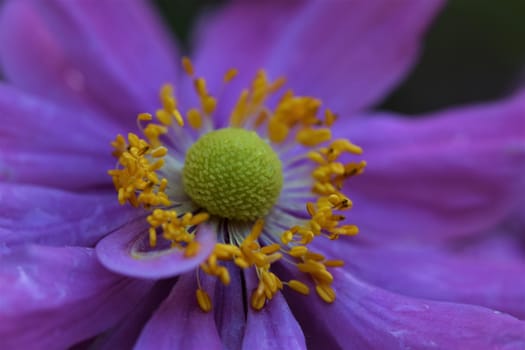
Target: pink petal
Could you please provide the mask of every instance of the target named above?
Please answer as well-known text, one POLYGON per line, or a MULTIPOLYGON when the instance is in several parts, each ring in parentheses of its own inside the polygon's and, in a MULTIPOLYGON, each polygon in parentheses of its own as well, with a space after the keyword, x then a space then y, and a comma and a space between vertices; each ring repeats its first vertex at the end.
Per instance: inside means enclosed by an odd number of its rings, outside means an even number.
POLYGON ((504 101, 448 110, 416 120, 378 116, 359 120, 352 124, 341 124, 336 129, 336 137, 345 136, 363 147, 364 153, 362 157, 368 164, 364 174, 349 181, 345 189, 356 205, 349 215, 349 219, 360 226, 363 240, 444 240, 455 237, 485 232, 516 211, 520 201, 525 195, 525 114, 525 93, 504 101))
POLYGON ((173 277, 196 268, 212 251, 216 242, 216 233, 210 228, 205 225, 200 225, 197 230, 196 241, 201 245, 197 255, 190 257, 184 256, 184 251, 176 249, 169 249, 149 251, 148 230, 148 224, 145 217, 140 217, 115 231, 107 236, 98 243, 96 249, 98 257, 105 267, 115 272, 133 277, 158 279, 162 278, 173 277))
POLYGON ((136 114, 158 105, 157 96, 160 85, 167 81, 175 81, 177 59, 172 46, 160 25, 160 20, 152 11, 147 1, 132 1, 125 5, 115 2, 70 1, 52 0, 44 3, 37 1, 11 1, 4 6, 0 24, 0 57, 7 79, 16 85, 35 93, 68 104, 95 105, 132 127, 136 114))
POLYGON ((84 248, 60 248, 37 246, 26 246, 21 248, 5 251, 0 255, 0 327, 0 349, 64 349, 76 343, 94 336, 113 326, 134 309, 145 295, 152 284, 148 282, 128 279, 108 272, 98 263, 92 249, 84 248))
MULTIPOLYGON (((216 350, 223 349, 215 324, 213 312, 206 313, 201 310, 196 302, 195 293, 197 288, 196 277, 194 273, 188 273, 180 277, 176 283, 170 295, 164 301, 144 328, 134 348, 138 350, 147 349, 180 349, 195 350, 205 349, 216 350)), ((206 290, 212 290, 214 286, 206 277, 203 284, 206 290)))

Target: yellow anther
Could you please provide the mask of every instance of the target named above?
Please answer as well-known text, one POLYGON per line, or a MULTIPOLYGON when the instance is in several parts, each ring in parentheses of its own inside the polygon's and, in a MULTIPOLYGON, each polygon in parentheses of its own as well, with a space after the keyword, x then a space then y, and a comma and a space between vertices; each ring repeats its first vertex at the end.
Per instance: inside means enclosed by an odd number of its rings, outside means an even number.
POLYGON ((328 260, 323 262, 325 266, 330 267, 343 267, 344 265, 344 261, 342 260, 328 260))
POLYGON ((281 242, 284 244, 289 244, 293 239, 293 235, 294 233, 290 231, 285 231, 281 236, 281 242))
POLYGON ((227 269, 223 267, 220 268, 219 278, 224 285, 229 285, 231 280, 230 277, 229 273, 227 269))
POLYGON ((248 116, 247 106, 247 102, 249 94, 249 90, 243 90, 230 116, 230 125, 234 127, 242 127, 245 121, 248 116))
POLYGON ((253 226, 251 231, 249 235, 246 237, 245 242, 248 243, 253 241, 257 239, 260 235, 264 227, 264 220, 262 219, 258 219, 253 226))
POLYGON ((187 119, 190 126, 195 129, 200 129, 202 126, 202 118, 201 114, 198 109, 194 108, 191 109, 187 111, 187 119))
POLYGON ((324 157, 324 156, 317 152, 312 151, 307 154, 308 158, 313 161, 319 164, 326 164, 327 161, 326 160, 324 157))
POLYGON ((329 127, 331 127, 333 124, 337 119, 337 117, 330 109, 326 109, 325 112, 325 125, 329 127))
POLYGON ((128 141, 130 145, 134 147, 138 147, 141 143, 139 138, 136 134, 132 133, 128 133, 128 141))
POLYGON ((194 82, 194 86, 197 93, 201 98, 207 96, 207 90, 206 83, 205 79, 201 78, 197 78, 194 82))
POLYGON ((304 263, 298 263, 297 266, 298 270, 302 272, 309 273, 316 273, 325 269, 324 265, 320 263, 315 261, 308 260, 304 263))
POLYGON ((161 100, 165 98, 173 96, 174 92, 173 86, 171 84, 165 83, 167 84, 163 84, 161 88, 160 93, 161 100))
POLYGON ((243 269, 250 267, 250 264, 243 258, 235 258, 234 261, 234 263, 238 266, 243 269))
POLYGON ((187 245, 184 251, 184 256, 187 257, 191 257, 196 256, 200 249, 200 246, 198 242, 194 241, 190 241, 187 245))
POLYGON ((296 137, 296 141, 306 146, 310 147, 319 145, 319 144, 330 140, 331 136, 331 130, 327 128, 315 129, 310 128, 306 128, 299 131, 296 137))
POLYGON ((257 293, 257 290, 253 292, 251 298, 251 305, 253 309, 257 310, 261 310, 264 306, 266 302, 266 298, 264 294, 261 294, 257 293))
POLYGON ((269 272, 263 272, 261 277, 263 282, 268 289, 272 292, 272 294, 276 292, 278 288, 276 282, 275 283, 275 278, 276 278, 274 274, 269 272))
POLYGON ((261 126, 267 120, 269 116, 269 114, 267 110, 261 110, 257 116, 254 123, 254 126, 257 128, 261 126))
POLYGON ((359 155, 362 154, 362 150, 360 147, 353 144, 349 141, 345 139, 338 139, 334 141, 329 147, 324 150, 326 156, 329 161, 333 161, 337 159, 343 152, 346 152, 359 155))
POLYGON ((182 116, 178 110, 175 110, 171 113, 173 113, 173 117, 174 117, 177 123, 180 127, 183 127, 184 125, 184 121, 182 116))
POLYGON ((210 115, 215 111, 217 105, 217 101, 214 97, 208 96, 207 96, 202 99, 203 110, 205 114, 210 115))
POLYGON ((167 148, 161 146, 155 149, 151 152, 152 157, 158 158, 160 157, 164 157, 168 152, 167 148))
POLYGON ((317 253, 309 251, 309 252, 305 254, 305 258, 309 260, 318 261, 324 261, 325 259, 324 255, 317 253))
POLYGON ((152 119, 152 115, 149 113, 140 113, 137 118, 138 120, 143 121, 151 121, 152 119))
POLYGON ((238 74, 238 70, 233 68, 231 68, 225 73, 224 78, 224 82, 227 83, 234 79, 238 74))
POLYGON ((150 228, 149 231, 149 243, 151 247, 155 247, 157 242, 157 238, 156 231, 154 228, 150 228))
POLYGON ((115 140, 116 141, 111 142, 111 146, 115 149, 112 153, 113 157, 119 158, 126 150, 126 141, 124 137, 120 134, 118 134, 115 140))
POLYGON ((272 254, 280 250, 281 249, 281 245, 276 243, 266 246, 262 247, 260 251, 264 254, 272 254))
POLYGON ((189 223, 189 225, 198 225, 206 221, 210 218, 210 215, 208 213, 204 212, 201 212, 193 216, 192 217, 189 223))
POLYGON ((287 125, 283 123, 279 120, 275 118, 271 118, 269 122, 268 127, 268 132, 270 140, 275 143, 282 143, 287 137, 289 133, 289 129, 287 125))
POLYGON ((272 264, 277 261, 281 259, 282 258, 282 254, 280 253, 272 253, 274 254, 267 255, 264 259, 264 264, 272 264))
POLYGON ((308 295, 310 291, 308 286, 305 284, 297 280, 291 280, 287 282, 287 286, 293 290, 304 295, 308 295))
POLYGON ((315 205, 313 203, 309 202, 306 203, 306 208, 308 213, 310 216, 314 216, 316 212, 315 207, 315 205))
POLYGON ((192 76, 194 75, 194 69, 193 65, 191 61, 188 57, 183 57, 182 60, 182 66, 187 75, 192 76))
POLYGON ((212 307, 212 303, 210 298, 208 294, 203 290, 199 288, 199 289, 196 290, 196 296, 197 302, 202 311, 207 312, 211 311, 212 307))
POLYGON ((304 246, 294 246, 296 247, 292 247, 289 252, 290 255, 297 258, 303 256, 308 252, 308 248, 304 246))
POLYGON ((317 285, 316 286, 316 290, 317 294, 321 297, 322 300, 328 303, 332 303, 334 302, 336 297, 335 292, 331 286, 326 284, 319 284, 317 285))
POLYGON ((274 81, 268 88, 268 93, 271 94, 275 93, 277 91, 283 87, 286 82, 286 78, 282 77, 280 77, 274 81))
POLYGON ((321 270, 319 270, 312 273, 309 273, 317 280, 329 284, 333 282, 333 275, 325 269, 321 270))

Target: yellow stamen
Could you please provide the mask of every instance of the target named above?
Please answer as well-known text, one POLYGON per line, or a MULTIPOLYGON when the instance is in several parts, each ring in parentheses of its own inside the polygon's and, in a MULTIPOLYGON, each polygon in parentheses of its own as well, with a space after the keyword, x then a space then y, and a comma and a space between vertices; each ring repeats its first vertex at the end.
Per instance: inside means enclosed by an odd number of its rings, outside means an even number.
POLYGON ((224 76, 224 82, 227 83, 228 83, 235 78, 238 74, 238 70, 233 68, 227 71, 224 76))
POLYGON ((288 287, 289 287, 295 291, 300 293, 304 295, 308 295, 310 291, 308 286, 305 284, 297 280, 291 280, 287 282, 288 287))
POLYGON ((188 57, 183 57, 182 60, 182 66, 187 75, 191 77, 192 76, 194 76, 194 69, 193 65, 191 61, 188 57))
POLYGON ((332 303, 334 302, 336 297, 335 292, 333 288, 326 284, 319 284, 317 285, 316 286, 316 290, 317 294, 321 297, 322 300, 328 303, 332 303))
POLYGON ((196 297, 198 304, 202 311, 207 312, 211 311, 212 307, 212 303, 210 298, 208 294, 203 290, 199 288, 199 289, 196 290, 196 297))
POLYGON ((201 114, 198 109, 192 108, 194 109, 190 109, 187 113, 187 119, 190 126, 194 129, 200 129, 202 126, 202 118, 201 114))

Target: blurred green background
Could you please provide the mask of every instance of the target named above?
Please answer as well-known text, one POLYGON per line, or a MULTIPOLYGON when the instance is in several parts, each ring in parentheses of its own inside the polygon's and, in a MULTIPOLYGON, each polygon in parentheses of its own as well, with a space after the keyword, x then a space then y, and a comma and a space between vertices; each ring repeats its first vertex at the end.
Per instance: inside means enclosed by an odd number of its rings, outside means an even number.
MULTIPOLYGON (((449 0, 448 4, 428 32, 422 56, 419 63, 404 82, 387 99, 379 108, 410 114, 416 114, 435 110, 442 107, 469 102, 499 98, 525 82, 525 0, 449 0)), ((178 0, 155 0, 156 4, 171 28, 187 47, 189 34, 196 17, 200 12, 220 5, 225 1, 203 0, 192 1, 178 0)))

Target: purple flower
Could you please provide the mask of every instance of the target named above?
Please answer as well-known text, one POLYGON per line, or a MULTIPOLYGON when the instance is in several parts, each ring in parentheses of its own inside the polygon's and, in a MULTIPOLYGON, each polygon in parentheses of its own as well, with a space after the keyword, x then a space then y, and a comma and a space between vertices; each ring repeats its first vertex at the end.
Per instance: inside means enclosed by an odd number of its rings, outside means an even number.
POLYGON ((0 25, 0 58, 7 83, 0 85, 0 179, 0 348, 61 349, 83 342, 96 348, 322 348, 476 348, 525 348, 525 265, 522 254, 525 145, 525 96, 522 92, 504 101, 443 111, 414 121, 383 113, 364 113, 401 79, 417 57, 420 38, 442 1, 234 2, 201 20, 195 43, 195 75, 186 60, 186 72, 178 68, 180 59, 148 7, 142 1, 127 2, 8 1, 2 9, 0 25), (263 205, 255 205, 249 192, 224 192, 214 177, 221 177, 223 145, 242 139, 240 159, 225 159, 255 173, 256 183, 238 185, 245 178, 223 171, 242 189, 265 181, 265 188, 277 187, 278 197, 260 190, 263 205), (213 135, 230 124, 253 127, 260 136, 235 129, 235 136, 201 143, 190 164, 215 176, 201 178, 186 159, 207 131, 213 135), (136 127, 134 116, 159 108, 158 90, 166 82, 174 83, 177 101, 168 87, 162 88, 162 105, 158 120, 142 114, 136 127), (282 75, 295 93, 277 101, 273 93, 281 84, 282 75), (249 87, 254 76, 258 78, 249 93, 249 104, 236 103, 242 88, 249 87), (330 111, 318 118, 317 98, 341 116, 334 122, 330 111), (243 161, 254 153, 265 159, 264 169, 243 161), (222 79, 230 67, 238 68, 238 75, 225 87, 222 79), (282 184, 279 188, 279 172, 259 174, 282 164, 282 184), (109 145, 118 133, 135 135, 115 140, 113 159, 109 145), (352 177, 363 170, 360 160, 367 159, 366 175, 352 177), (338 212, 348 207, 347 196, 356 204, 350 211, 338 212), (176 126, 180 110, 186 126, 176 126), (350 140, 365 150, 362 159, 358 146, 338 140, 350 140), (354 223, 362 232, 356 237, 343 237, 355 233, 354 223), (267 122, 263 128, 250 116, 267 122), (232 198, 239 207, 222 202, 232 198), (263 66, 269 80, 257 71, 263 66))

